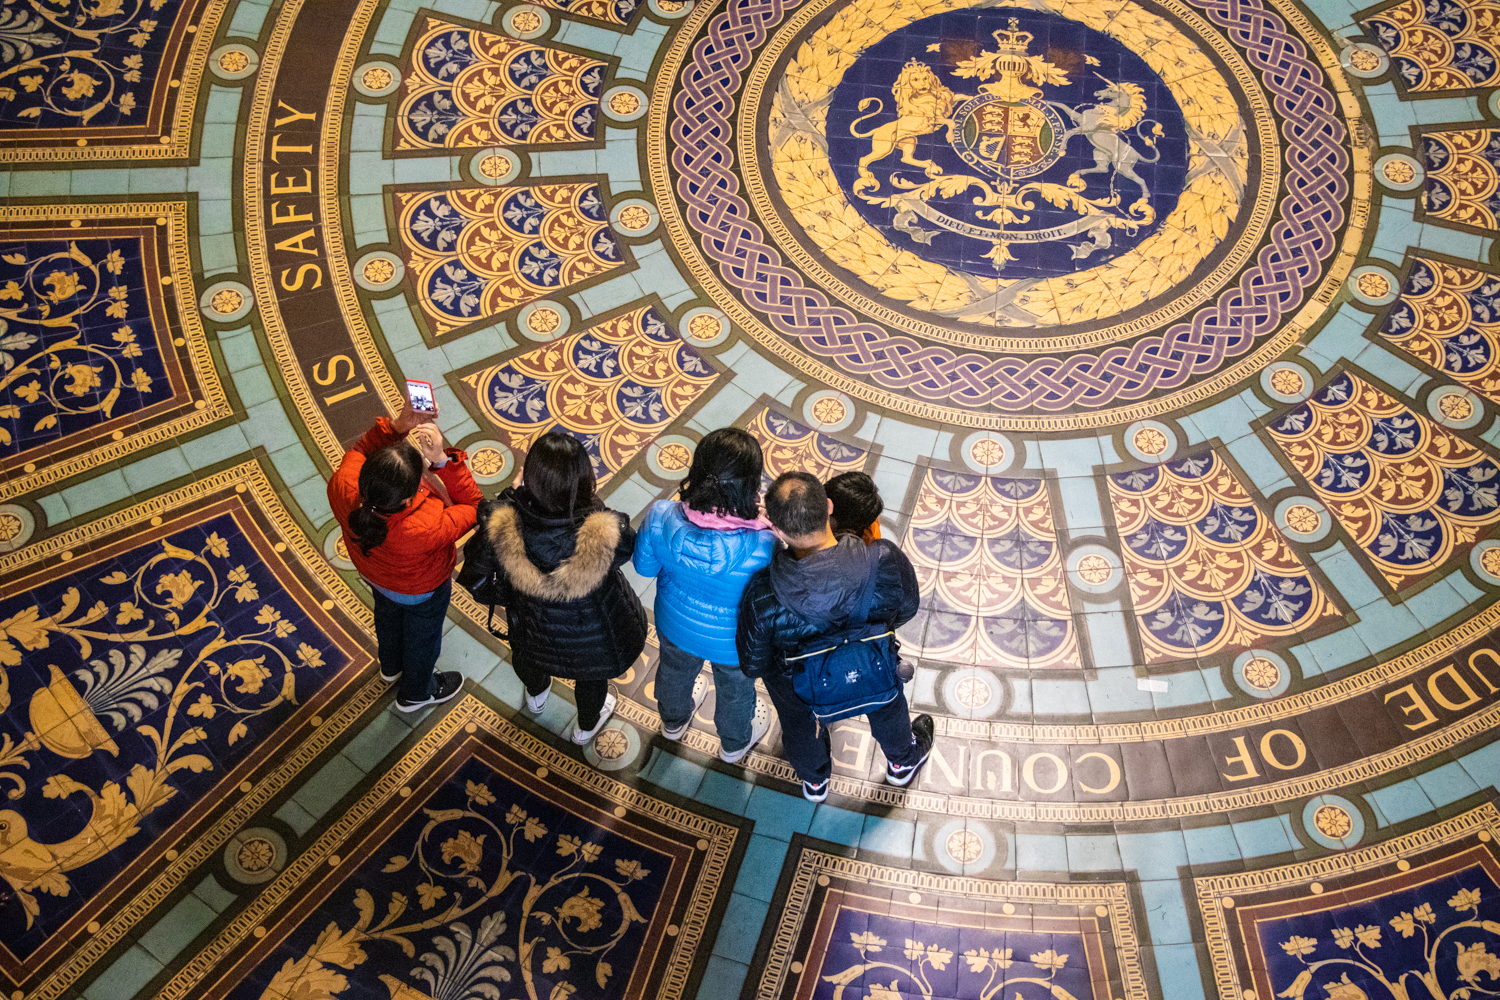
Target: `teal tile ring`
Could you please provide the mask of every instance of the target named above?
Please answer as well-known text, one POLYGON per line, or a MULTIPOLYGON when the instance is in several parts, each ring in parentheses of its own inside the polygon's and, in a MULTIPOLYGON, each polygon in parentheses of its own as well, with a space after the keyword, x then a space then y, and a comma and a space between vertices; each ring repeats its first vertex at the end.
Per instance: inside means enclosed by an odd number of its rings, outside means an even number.
POLYGON ((1305 366, 1286 360, 1280 360, 1266 367, 1260 375, 1261 387, 1270 397, 1281 403, 1300 403, 1307 399, 1312 393, 1317 381, 1305 366))
POLYGON ((1320 542, 1329 535, 1333 522, 1332 515, 1321 501, 1309 496, 1297 495, 1282 499, 1275 508, 1275 522, 1282 532, 1295 541, 1310 543, 1320 542))
POLYGON ((949 871, 957 875, 967 875, 981 873, 1006 860, 1002 855, 993 832, 984 823, 960 818, 951 820, 937 827, 930 835, 930 843, 926 846, 930 856, 949 871))
POLYGON ((950 672, 942 682, 942 696, 950 715, 961 718, 983 719, 997 714, 1006 702, 1006 683, 992 671, 978 667, 966 667, 950 672))
POLYGON ((264 827, 248 827, 235 834, 222 853, 225 869, 234 880, 244 885, 259 885, 274 879, 286 865, 288 858, 288 847, 283 837, 274 830, 264 827))
POLYGON ((1376 307, 1388 306, 1400 296, 1400 283, 1394 273, 1387 267, 1371 264, 1354 268, 1346 280, 1346 286, 1355 300, 1367 306, 1376 307))
POLYGON ((660 224, 660 214, 655 205, 643 198, 627 198, 616 203, 610 211, 610 222, 615 231, 622 237, 628 239, 643 239, 652 235, 660 224))
POLYGON ((552 18, 550 12, 544 7, 536 4, 524 3, 504 10, 497 17, 498 24, 502 31, 514 38, 525 41, 534 40, 546 34, 552 27, 552 18))
POLYGON ((617 123, 633 123, 642 118, 648 110, 649 102, 646 94, 639 88, 627 85, 618 85, 605 91, 601 105, 606 117, 617 123))
POLYGON ((1351 43, 1347 42, 1340 57, 1340 64, 1350 75, 1363 80, 1374 80, 1386 74, 1390 65, 1389 57, 1380 46, 1365 41, 1356 41, 1351 43))
POLYGON ((238 82, 247 79, 255 74, 258 68, 259 56, 255 49, 242 43, 230 43, 215 49, 209 56, 208 64, 213 75, 226 82, 238 82))
POLYGON ((7 552, 22 548, 29 542, 36 529, 36 520, 31 511, 24 506, 16 504, 0 504, 0 552, 7 552))
POLYGON ((354 566, 348 555, 347 546, 340 528, 336 524, 325 538, 322 546, 325 557, 336 568, 347 572, 354 570, 354 566))
POLYGON ((528 303, 519 310, 515 323, 516 330, 527 339, 540 343, 548 343, 566 336, 572 324, 572 314, 565 304, 556 300, 545 299, 528 303))
POLYGON ((1492 585, 1500 586, 1500 540, 1486 539, 1476 544, 1470 554, 1470 566, 1480 578, 1492 585))
POLYGON ((1071 585, 1087 594, 1096 595, 1110 595, 1124 582, 1125 576, 1121 559, 1116 552, 1104 545, 1091 543, 1078 546, 1069 553, 1066 560, 1067 575, 1071 585))
POLYGON ((352 275, 356 284, 367 291, 376 292, 388 291, 400 285, 405 275, 405 265, 399 256, 388 251, 378 250, 364 254, 355 261, 352 268, 352 275))
POLYGON ((401 70, 393 63, 383 60, 374 60, 362 64, 355 69, 353 76, 353 85, 355 90, 364 97, 373 98, 384 98, 393 95, 400 89, 403 80, 401 70))
POLYGON ((256 305, 254 294, 248 286, 236 280, 222 280, 206 286, 199 298, 200 311, 205 319, 216 324, 236 323, 249 315, 256 305))
POLYGON ((483 486, 502 484, 508 485, 516 467, 514 452, 503 443, 493 439, 484 439, 468 444, 465 449, 469 455, 469 466, 476 482, 483 486))
POLYGON ((1348 799, 1337 795, 1324 794, 1314 797, 1305 804, 1300 817, 1303 829, 1307 836, 1320 846, 1333 850, 1348 850, 1359 845, 1365 834, 1365 819, 1359 808, 1348 799))
POLYGON ((1376 178, 1382 186, 1393 192, 1404 194, 1417 191, 1424 182, 1425 170, 1418 160, 1406 153, 1393 153, 1380 157, 1375 164, 1374 171, 1376 178))
POLYGON ((1177 451, 1179 440, 1176 432, 1164 422, 1152 420, 1142 420, 1131 424, 1125 430, 1123 436, 1124 447, 1128 454, 1137 461, 1155 464, 1170 460, 1177 451))
POLYGON ((1232 668, 1233 678, 1241 690, 1255 698, 1268 699, 1283 695, 1289 688, 1293 677, 1293 673, 1285 658, 1271 650, 1253 649, 1242 652, 1235 658, 1232 668))
POLYGON ((1478 426, 1486 416, 1482 399, 1474 393, 1459 386, 1445 385, 1437 387, 1427 398, 1427 411, 1437 423, 1454 430, 1466 430, 1478 426))
POLYGON ((643 744, 640 732, 631 724, 616 719, 610 721, 583 749, 583 756, 593 767, 606 772, 618 771, 632 766, 639 758, 643 744))
POLYGON ((668 482, 677 483, 686 477, 697 443, 684 435, 662 435, 647 450, 647 466, 653 474, 668 482))
POLYGON ((679 20, 688 16, 693 10, 696 4, 691 0, 648 0, 648 8, 652 14, 670 21, 679 20))
POLYGON ((465 159, 465 174, 478 182, 493 186, 499 186, 509 184, 520 176, 523 165, 521 159, 515 152, 503 147, 492 147, 475 151, 465 159))
POLYGON ((811 394, 803 403, 802 416, 813 429, 821 433, 836 433, 850 428, 855 422, 857 410, 853 400, 843 393, 832 389, 821 389, 811 394))
POLYGON ((711 306, 697 306, 684 312, 676 325, 682 338, 687 342, 701 348, 718 347, 728 342, 733 333, 733 326, 728 317, 720 310, 711 306))
POLYGON ((1000 475, 1013 470, 1024 457, 1024 451, 1020 450, 1005 436, 993 431, 984 430, 971 433, 959 445, 959 456, 968 468, 981 475, 1000 475))

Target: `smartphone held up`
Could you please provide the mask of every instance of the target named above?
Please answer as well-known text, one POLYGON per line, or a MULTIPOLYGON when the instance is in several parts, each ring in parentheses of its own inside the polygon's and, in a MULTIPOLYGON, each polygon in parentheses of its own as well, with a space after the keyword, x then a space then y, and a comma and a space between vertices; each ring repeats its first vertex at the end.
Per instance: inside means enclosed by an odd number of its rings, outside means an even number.
POLYGON ((431 384, 425 381, 408 379, 406 383, 409 402, 413 411, 424 414, 430 414, 436 411, 435 401, 431 384))

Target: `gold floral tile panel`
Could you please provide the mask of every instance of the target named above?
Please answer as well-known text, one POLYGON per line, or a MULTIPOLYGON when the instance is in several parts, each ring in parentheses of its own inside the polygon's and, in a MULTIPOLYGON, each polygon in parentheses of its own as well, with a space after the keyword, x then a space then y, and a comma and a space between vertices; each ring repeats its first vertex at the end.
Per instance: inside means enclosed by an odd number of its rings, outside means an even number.
POLYGON ((1456 556, 1467 553, 1474 541, 1500 521, 1500 466, 1491 454, 1413 410, 1383 391, 1348 372, 1339 372, 1309 399, 1269 424, 1269 434, 1393 590, 1425 577, 1456 556))
POLYGON ((909 648, 928 659, 1016 669, 1060 667, 1078 669, 1083 666, 1063 570, 1050 498, 1044 480, 1003 478, 929 469, 925 474, 902 547, 912 561, 922 589, 922 611, 902 633, 910 638, 909 648))
POLYGON ((755 412, 745 424, 745 428, 761 445, 764 457, 763 488, 781 474, 791 471, 805 471, 824 481, 843 472, 863 469, 868 459, 868 451, 825 432, 814 430, 787 416, 774 407, 767 406, 755 412))
POLYGON ((0 499, 31 492, 228 417, 231 411, 210 354, 196 304, 191 302, 192 277, 187 245, 187 205, 181 202, 0 207, 0 414, 0 499))
POLYGON ((459 701, 341 817, 165 986, 159 999, 283 1000, 294 997, 352 1000, 357 996, 425 997, 642 998, 675 1000, 689 995, 708 957, 706 932, 730 891, 731 866, 744 833, 735 825, 688 811, 625 786, 515 727, 483 702, 471 695, 459 701))
POLYGON ((1429 3, 1419 0, 1403 0, 1362 23, 1389 55, 1408 91, 1425 92, 1459 90, 1492 85, 1500 78, 1500 6, 1478 0, 1451 0, 1429 3))
POLYGON ((1331 627, 1343 614, 1265 511, 1259 507, 1221 456, 1210 450, 1171 462, 1107 476, 1109 498, 1117 526, 1134 610, 1149 663, 1164 662, 1245 649, 1305 636, 1310 628, 1331 627))
POLYGON ((212 0, 51 0, 6 6, 0 80, 0 163, 75 161, 134 158, 184 159, 189 155, 195 103, 209 52, 226 4, 212 0))
POLYGON ((672 423, 694 406, 720 375, 707 356, 677 336, 653 305, 631 309, 588 329, 462 376, 460 395, 473 400, 477 409, 497 430, 505 444, 523 454, 544 432, 559 431, 577 437, 588 451, 599 483, 606 482, 672 423))
POLYGON ((533 44, 448 21, 428 17, 425 30, 410 45, 404 76, 406 96, 394 111, 397 150, 485 147, 501 143, 516 145, 592 145, 599 132, 599 103, 608 63, 560 48, 533 44))
MULTIPOLYGON (((1431 259, 1413 258, 1400 298, 1390 308, 1380 332, 1390 343, 1478 394, 1500 403, 1500 275, 1431 259)), ((1473 413, 1473 403, 1456 395, 1448 405, 1455 420, 1464 421, 1473 413)))
POLYGON ((435 337, 487 322, 512 309, 547 296, 559 295, 622 266, 628 253, 614 238, 599 183, 590 181, 521 187, 456 189, 444 191, 398 191, 395 196, 399 218, 398 231, 408 275, 421 312, 435 337))
POLYGON ((0 990, 57 998, 146 920, 155 908, 378 699, 386 687, 370 669, 369 613, 296 526, 257 463, 247 463, 67 533, 0 557, 0 658, 0 784, 8 795, 0 812, 0 875, 15 904, 0 910, 0 990))
POLYGON ((1496 215, 1500 205, 1495 196, 1500 187, 1500 130, 1474 129, 1426 133, 1421 138, 1421 150, 1425 165, 1425 187, 1421 195, 1422 207, 1428 219, 1490 230, 1500 228, 1496 215))
POLYGON ((1196 896, 1220 996, 1346 1000, 1368 997, 1476 998, 1493 995, 1500 980, 1500 860, 1496 856, 1496 837, 1500 835, 1500 811, 1491 803, 1413 833, 1372 847, 1284 867, 1195 880, 1196 896))
POLYGON ((774 900, 750 976, 756 1000, 811 1000, 815 997, 908 998, 926 1000, 967 997, 1073 998, 1077 1000, 1143 1000, 1149 995, 1141 965, 1136 921, 1124 883, 1061 884, 957 877, 884 866, 801 847, 795 841, 787 863, 792 867, 784 898, 774 900))

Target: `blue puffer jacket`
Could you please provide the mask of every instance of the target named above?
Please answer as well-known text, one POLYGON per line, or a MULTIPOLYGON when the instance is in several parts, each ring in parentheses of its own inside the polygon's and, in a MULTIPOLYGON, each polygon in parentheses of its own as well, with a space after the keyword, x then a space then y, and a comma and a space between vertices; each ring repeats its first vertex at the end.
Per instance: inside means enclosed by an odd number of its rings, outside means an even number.
POLYGON ((722 530, 701 527, 690 522, 677 501, 663 500, 653 505, 640 529, 633 558, 634 569, 645 577, 658 577, 654 608, 656 630, 684 651, 718 664, 737 665, 736 630, 740 598, 752 575, 769 564, 776 544, 771 530, 722 530))

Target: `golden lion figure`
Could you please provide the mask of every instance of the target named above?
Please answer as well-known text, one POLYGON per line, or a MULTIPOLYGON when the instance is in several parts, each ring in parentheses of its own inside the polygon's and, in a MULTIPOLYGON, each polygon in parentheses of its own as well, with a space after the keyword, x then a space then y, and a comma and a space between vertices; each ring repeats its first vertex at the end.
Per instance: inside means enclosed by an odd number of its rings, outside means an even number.
POLYGON ((952 110, 967 98, 948 89, 927 65, 913 59, 904 66, 892 88, 898 119, 877 126, 866 132, 858 131, 857 126, 865 120, 884 111, 880 98, 866 98, 860 101, 857 109, 863 112, 872 104, 877 106, 850 124, 850 135, 871 139, 871 149, 858 163, 859 176, 853 186, 853 194, 877 190, 880 184, 869 168, 872 164, 899 150, 902 162, 922 168, 927 177, 938 177, 943 170, 932 161, 915 158, 916 139, 951 124, 952 110))

